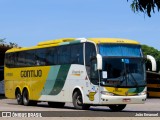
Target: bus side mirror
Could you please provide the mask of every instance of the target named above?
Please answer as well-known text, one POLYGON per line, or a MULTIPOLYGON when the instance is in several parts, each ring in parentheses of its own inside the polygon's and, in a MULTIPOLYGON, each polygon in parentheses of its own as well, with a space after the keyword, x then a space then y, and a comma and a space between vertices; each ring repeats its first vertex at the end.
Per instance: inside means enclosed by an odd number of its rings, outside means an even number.
POLYGON ((156 70, 157 67, 156 60, 153 56, 149 55, 146 56, 147 60, 149 60, 151 62, 152 66, 152 71, 156 71, 157 69, 156 70))
POLYGON ((102 70, 102 56, 99 54, 97 54, 97 68, 98 70, 102 70))

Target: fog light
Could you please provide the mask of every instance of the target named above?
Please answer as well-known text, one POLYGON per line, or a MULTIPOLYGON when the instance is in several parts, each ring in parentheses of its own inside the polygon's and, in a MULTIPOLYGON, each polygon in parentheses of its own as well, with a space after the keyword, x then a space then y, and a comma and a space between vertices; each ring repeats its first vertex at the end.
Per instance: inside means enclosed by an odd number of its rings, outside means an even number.
POLYGON ((138 94, 139 95, 146 95, 146 93, 148 92, 144 91, 138 94))
POLYGON ((146 99, 142 99, 142 101, 146 101, 146 99))

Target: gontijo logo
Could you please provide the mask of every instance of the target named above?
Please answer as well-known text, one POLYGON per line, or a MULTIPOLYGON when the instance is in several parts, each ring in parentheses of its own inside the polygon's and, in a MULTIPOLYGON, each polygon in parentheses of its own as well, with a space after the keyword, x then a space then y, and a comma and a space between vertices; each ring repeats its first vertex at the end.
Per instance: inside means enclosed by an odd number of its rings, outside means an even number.
POLYGON ((42 70, 23 70, 20 72, 20 76, 23 77, 42 77, 42 70))

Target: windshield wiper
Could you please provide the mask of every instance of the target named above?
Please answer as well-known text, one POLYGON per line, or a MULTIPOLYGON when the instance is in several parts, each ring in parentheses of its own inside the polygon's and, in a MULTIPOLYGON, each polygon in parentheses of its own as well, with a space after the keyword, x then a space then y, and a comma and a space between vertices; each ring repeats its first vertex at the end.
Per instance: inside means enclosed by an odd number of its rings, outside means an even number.
POLYGON ((120 80, 120 84, 117 84, 116 87, 119 87, 125 80, 126 82, 126 87, 129 79, 129 75, 130 75, 135 83, 135 86, 138 87, 138 83, 134 77, 132 73, 130 73, 127 69, 122 75, 122 79, 118 79, 120 80))
POLYGON ((119 78, 120 83, 115 86, 117 87, 121 86, 124 81, 127 81, 127 74, 124 70, 121 74, 121 76, 119 78))
POLYGON ((130 74, 136 85, 136 87, 138 87, 138 83, 134 77, 132 73, 130 73, 130 74))

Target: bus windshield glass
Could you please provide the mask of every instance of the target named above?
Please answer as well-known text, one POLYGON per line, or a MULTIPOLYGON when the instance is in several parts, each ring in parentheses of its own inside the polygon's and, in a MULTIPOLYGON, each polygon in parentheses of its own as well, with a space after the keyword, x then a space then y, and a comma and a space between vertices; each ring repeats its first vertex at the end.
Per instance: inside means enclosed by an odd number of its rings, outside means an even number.
POLYGON ((103 71, 106 71, 107 73, 107 78, 105 79, 101 79, 102 81, 101 80, 102 85, 108 86, 127 87, 135 87, 144 86, 146 85, 145 76, 145 66, 143 60, 140 46, 134 45, 121 45, 123 44, 117 45, 106 45, 102 44, 104 45, 99 45, 99 51, 103 58, 103 71))
POLYGON ((138 57, 142 56, 141 53, 141 49, 139 45, 133 45, 117 44, 102 44, 100 45, 99 46, 99 51, 102 56, 123 56, 134 57, 138 57))

